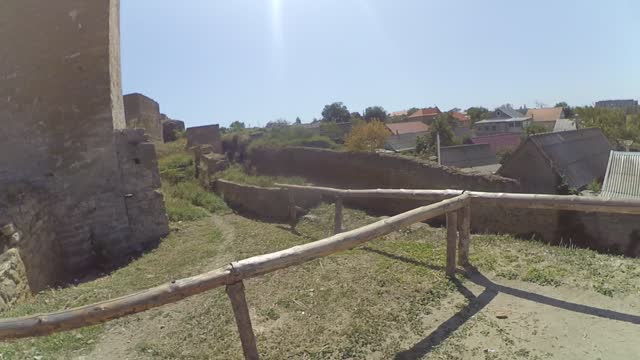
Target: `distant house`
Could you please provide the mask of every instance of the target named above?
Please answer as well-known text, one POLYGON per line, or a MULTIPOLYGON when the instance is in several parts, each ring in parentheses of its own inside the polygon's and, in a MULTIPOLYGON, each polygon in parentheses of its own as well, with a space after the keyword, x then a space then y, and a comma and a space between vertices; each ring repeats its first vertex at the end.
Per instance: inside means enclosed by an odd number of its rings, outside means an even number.
POLYGON ((555 108, 550 108, 528 109, 526 116, 531 117, 533 124, 539 124, 545 127, 549 131, 553 131, 556 123, 560 119, 565 119, 564 109, 561 107, 553 107, 555 108))
POLYGON ((502 107, 497 109, 492 113, 490 115, 488 119, 476 122, 473 126, 477 136, 506 133, 522 133, 526 127, 528 127, 531 123, 531 117, 523 115, 517 111, 507 107, 502 107))
POLYGON ((451 115, 458 121, 458 126, 465 127, 470 127, 471 125, 471 120, 469 116, 465 113, 464 113, 457 111, 451 111, 451 115))
POLYGON ((393 135, 389 136, 385 144, 385 149, 396 152, 400 152, 411 151, 415 149, 418 137, 428 134, 428 132, 423 132, 406 133, 398 135, 393 135))
POLYGON ((407 118, 407 120, 412 121, 420 121, 426 124, 430 124, 434 121, 437 116, 441 114, 441 112, 438 107, 431 107, 427 108, 419 109, 407 118))
POLYGON ((386 124, 387 129, 391 132, 392 135, 401 135, 405 134, 414 133, 425 132, 429 130, 429 126, 424 123, 420 121, 412 121, 408 122, 390 123, 386 124))
POLYGON ((503 134, 498 134, 472 137, 471 140, 474 144, 488 144, 494 153, 498 153, 502 151, 513 151, 519 146, 522 141, 522 135, 515 133, 507 133, 503 134))
POLYGON ((624 100, 609 100, 599 101, 595 103, 595 107, 600 108, 605 108, 625 110, 634 110, 638 109, 638 101, 631 99, 624 100))
POLYGON ((389 115, 389 117, 399 117, 408 116, 408 110, 403 110, 401 111, 391 112, 389 115))
POLYGON ((464 145, 441 147, 440 152, 442 165, 460 168, 469 168, 490 165, 498 164, 495 152, 493 152, 488 144, 473 144, 469 145, 464 145))
POLYGON ((634 152, 625 152, 611 151, 605 177, 600 196, 614 198, 635 199, 640 200, 640 153, 634 152))
POLYGON ((609 154, 613 147, 599 128, 591 128, 581 130, 553 133, 546 133, 529 136, 525 141, 508 159, 499 170, 500 175, 516 179, 520 181, 525 191, 533 193, 562 193, 569 189, 582 190, 595 179, 599 180, 603 179, 606 171, 609 154))

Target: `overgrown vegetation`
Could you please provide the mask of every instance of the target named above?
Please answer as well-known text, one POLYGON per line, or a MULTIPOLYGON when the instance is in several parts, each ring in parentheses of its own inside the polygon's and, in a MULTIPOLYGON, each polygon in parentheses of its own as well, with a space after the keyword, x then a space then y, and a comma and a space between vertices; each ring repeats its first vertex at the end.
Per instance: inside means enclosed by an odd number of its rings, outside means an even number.
POLYGON ((260 175, 252 175, 247 173, 241 165, 235 164, 225 170, 217 174, 218 178, 237 183, 265 187, 273 186, 278 183, 297 185, 305 185, 305 180, 301 177, 268 176, 260 175))
POLYGON ((195 166, 192 154, 184 150, 185 142, 181 140, 171 143, 157 145, 158 151, 158 163, 167 214, 170 221, 193 221, 207 217, 211 213, 225 214, 230 211, 222 199, 213 193, 202 188, 195 179, 195 166))
POLYGON ((281 125, 283 126, 273 126, 258 139, 251 142, 248 149, 250 152, 254 147, 267 146, 276 146, 280 147, 291 146, 300 146, 333 149, 337 148, 338 146, 334 140, 327 136, 321 135, 317 131, 299 126, 281 125))
POLYGON ((384 147, 386 141, 390 135, 389 131, 386 127, 384 123, 378 120, 373 120, 369 122, 359 122, 354 124, 352 129, 345 141, 346 148, 350 151, 360 151, 371 152, 384 147))

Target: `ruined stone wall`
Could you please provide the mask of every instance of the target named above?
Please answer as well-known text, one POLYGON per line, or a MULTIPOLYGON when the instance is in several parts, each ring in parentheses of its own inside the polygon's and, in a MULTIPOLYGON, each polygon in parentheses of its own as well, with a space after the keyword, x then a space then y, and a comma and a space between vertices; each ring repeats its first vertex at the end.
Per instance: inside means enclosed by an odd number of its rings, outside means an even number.
POLYGON ((160 113, 160 107, 158 103, 152 99, 139 93, 134 93, 132 94, 128 94, 123 97, 124 103, 124 108, 127 128, 132 129, 144 129, 146 133, 152 141, 159 142, 164 142, 163 131, 162 117, 160 113))
MULTIPOLYGON (((214 184, 213 189, 232 209, 244 215, 272 221, 285 222, 289 221, 289 196, 287 190, 279 188, 267 188, 235 183, 224 180, 217 180, 214 184)), ((309 209, 319 204, 322 200, 322 196, 303 190, 293 190, 295 202, 296 206, 305 209, 309 209)))
MULTIPOLYGON (((394 188, 417 189, 451 189, 496 192, 521 192, 519 183, 514 180, 497 176, 488 176, 463 173, 451 168, 439 166, 413 158, 387 154, 338 152, 330 150, 305 148, 256 148, 249 153, 249 165, 260 173, 270 175, 301 176, 319 185, 334 186, 340 188, 394 188)), ((562 225, 559 211, 549 210, 509 209, 493 206, 475 206, 472 210, 472 226, 474 232, 507 233, 529 238, 533 236, 548 241, 558 240, 562 225)), ((344 202, 348 205, 364 209, 379 214, 392 215, 427 204, 430 202, 387 199, 352 199, 344 202)), ((443 223, 445 218, 439 218, 430 222, 435 225, 443 223)))
POLYGON ((19 189, 18 194, 28 200, 26 206, 18 202, 5 201, 0 212, 8 221, 18 224, 35 224, 27 232, 21 251, 30 281, 34 289, 80 277, 105 263, 106 267, 128 256, 123 249, 129 249, 136 233, 130 225, 133 217, 128 211, 123 187, 130 182, 121 170, 114 131, 125 127, 120 75, 119 48, 119 0, 82 1, 78 0, 41 1, 37 0, 7 0, 0 2, 0 42, 5 50, 0 57, 0 174, 0 195, 10 199, 14 195, 6 192, 14 183, 19 189))
POLYGON ((177 140, 177 136, 176 132, 181 131, 185 131, 185 123, 182 121, 168 118, 165 114, 161 114, 162 119, 163 135, 163 139, 165 143, 175 141, 177 140))
POLYGON ((208 125, 195 127, 191 127, 186 130, 187 144, 187 150, 195 146, 204 145, 211 145, 215 153, 222 153, 222 143, 219 129, 219 125, 208 125))

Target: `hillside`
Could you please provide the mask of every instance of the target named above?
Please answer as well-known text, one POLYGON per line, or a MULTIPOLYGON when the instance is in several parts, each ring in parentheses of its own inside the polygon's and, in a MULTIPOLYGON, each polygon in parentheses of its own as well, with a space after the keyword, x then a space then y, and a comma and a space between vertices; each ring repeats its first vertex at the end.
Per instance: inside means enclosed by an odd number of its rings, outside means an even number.
MULTIPOLYGON (((508 236, 473 235, 471 246, 471 262, 476 268, 460 269, 456 279, 445 278, 445 230, 418 224, 346 252, 246 281, 247 298, 262 358, 341 359, 350 358, 523 359, 564 359, 631 358, 640 351, 637 341, 640 321, 640 259, 610 256, 583 249, 545 245, 539 242, 518 240, 508 236)), ((333 205, 323 204, 303 217, 294 232, 284 225, 261 222, 233 214, 219 197, 204 191, 193 179, 192 157, 181 150, 181 143, 159 147, 163 189, 173 231, 156 249, 111 274, 67 288, 47 290, 0 316, 7 317, 55 311, 109 299, 176 279, 207 271, 246 257, 271 252, 329 236, 333 225, 333 205)), ((101 325, 55 335, 0 344, 0 359, 177 359, 240 359, 241 351, 231 307, 222 288, 183 301, 101 325)), ((345 209, 344 228, 351 229, 379 220, 355 209, 345 209)), ((247 177, 235 169, 229 173, 236 181, 267 182, 271 179, 247 177)))

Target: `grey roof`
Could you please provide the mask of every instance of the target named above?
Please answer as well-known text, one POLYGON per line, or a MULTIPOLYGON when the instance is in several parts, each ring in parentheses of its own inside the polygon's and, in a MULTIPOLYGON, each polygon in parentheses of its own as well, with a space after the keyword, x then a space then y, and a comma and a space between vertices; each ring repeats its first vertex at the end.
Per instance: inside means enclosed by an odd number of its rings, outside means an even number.
POLYGON ((526 117, 523 116, 519 117, 510 118, 502 119, 488 119, 476 122, 475 124, 484 124, 491 123, 508 122, 531 120, 531 117, 526 117))
POLYGON ((602 190, 600 196, 616 198, 625 198, 640 199, 640 153, 611 151, 602 190))
POLYGON ((389 136, 387 140, 385 145, 385 149, 395 151, 395 152, 408 151, 415 149, 416 145, 417 137, 422 136, 429 132, 425 131, 423 132, 412 133, 408 133, 397 135, 393 135, 389 136))
POLYGON ((464 145, 444 147, 441 148, 441 165, 463 168, 477 167, 482 166, 496 164, 498 163, 495 153, 491 149, 490 144, 473 144, 469 145, 464 145))
POLYGON ((569 131, 578 129, 577 128, 574 120, 568 119, 556 119, 553 131, 554 132, 569 131))
POLYGON ((562 177, 570 187, 577 189, 583 188, 595 179, 602 179, 606 171, 609 153, 614 148, 598 127, 578 130, 562 132, 537 134, 529 137, 526 142, 532 141, 546 158, 556 173, 562 177))
POLYGON ((512 118, 520 118, 525 116, 525 115, 516 110, 513 109, 508 107, 502 106, 504 107, 497 108, 501 111, 508 116, 512 118))

